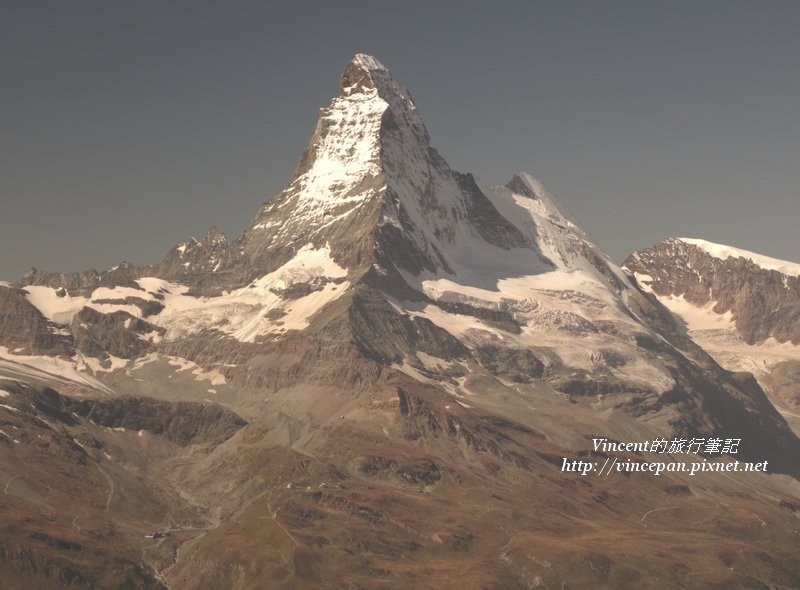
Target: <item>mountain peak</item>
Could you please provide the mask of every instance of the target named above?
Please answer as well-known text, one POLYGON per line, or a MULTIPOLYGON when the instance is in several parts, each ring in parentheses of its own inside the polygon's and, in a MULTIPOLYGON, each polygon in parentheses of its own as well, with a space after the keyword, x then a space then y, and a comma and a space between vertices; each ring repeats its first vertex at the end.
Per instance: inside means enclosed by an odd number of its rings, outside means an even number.
POLYGON ((359 53, 352 58, 345 67, 341 75, 339 87, 340 95, 347 96, 366 89, 376 89, 380 86, 384 88, 391 86, 390 82, 394 82, 388 69, 378 59, 371 55, 359 53))
POLYGON ((352 69, 360 69, 367 73, 379 72, 385 75, 390 75, 387 67, 379 60, 374 56, 368 54, 358 53, 350 60, 346 69, 352 67, 352 69))
MULTIPOLYGON (((321 232, 328 233, 340 231, 344 234, 360 233, 359 226, 344 231, 342 222, 368 224, 373 222, 365 220, 356 223, 356 217, 350 216, 371 203, 378 207, 389 186, 398 182, 396 177, 412 170, 428 171, 429 137, 407 88, 393 78, 386 67, 374 56, 358 54, 347 63, 340 79, 339 92, 327 107, 322 108, 312 137, 295 170, 290 183, 277 198, 265 203, 247 233, 259 245, 254 247, 258 250, 281 244, 288 256, 295 241, 315 239, 321 232), (284 219, 279 223, 271 217, 279 205, 284 219)), ((424 192, 423 186, 416 192, 424 192)))
POLYGON ((380 105, 379 112, 389 111, 389 116, 382 122, 389 122, 392 126, 405 124, 413 130, 415 135, 419 136, 426 145, 430 141, 416 110, 416 106, 407 87, 395 79, 385 65, 372 55, 359 53, 354 56, 345 67, 340 79, 339 88, 339 100, 345 99, 348 103, 357 102, 366 102, 380 105))
POLYGON ((374 56, 369 54, 359 53, 352 58, 351 63, 355 63, 371 70, 379 70, 388 71, 386 67, 374 56))

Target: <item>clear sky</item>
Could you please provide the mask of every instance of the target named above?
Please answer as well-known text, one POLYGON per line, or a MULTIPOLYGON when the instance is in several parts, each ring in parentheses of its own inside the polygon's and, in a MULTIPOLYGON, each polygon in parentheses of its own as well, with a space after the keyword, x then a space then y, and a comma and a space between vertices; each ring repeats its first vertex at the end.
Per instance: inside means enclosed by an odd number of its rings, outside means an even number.
POLYGON ((615 259, 672 235, 704 238, 795 261, 800 260, 800 2, 620 2, 433 2, 162 2, 72 2, 4 2, 0 38, 0 279, 15 280, 28 265, 47 270, 105 269, 124 259, 139 264, 156 262, 176 243, 217 223, 230 237, 241 232, 262 203, 283 188, 313 129, 319 109, 333 97, 342 67, 357 52, 373 53, 410 87, 436 147, 455 169, 473 172, 486 183, 502 183, 521 168, 542 179, 615 259))

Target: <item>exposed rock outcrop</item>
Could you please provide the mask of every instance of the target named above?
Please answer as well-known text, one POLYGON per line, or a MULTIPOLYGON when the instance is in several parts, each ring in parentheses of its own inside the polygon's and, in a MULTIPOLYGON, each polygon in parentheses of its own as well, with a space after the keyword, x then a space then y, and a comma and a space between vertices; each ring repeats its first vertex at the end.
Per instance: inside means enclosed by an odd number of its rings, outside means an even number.
POLYGON ((27 298, 26 293, 22 290, 11 287, 0 286, 0 344, 12 350, 22 349, 20 351, 30 354, 63 355, 71 352, 71 338, 59 331, 58 327, 48 320, 42 314, 27 298))
POLYGON ((75 316, 72 323, 72 330, 76 349, 89 356, 104 358, 110 355, 120 358, 131 359, 154 349, 153 337, 159 337, 165 333, 164 329, 137 318, 126 312, 122 311, 105 314, 85 306, 75 316), (145 339, 148 334, 151 340, 145 339))

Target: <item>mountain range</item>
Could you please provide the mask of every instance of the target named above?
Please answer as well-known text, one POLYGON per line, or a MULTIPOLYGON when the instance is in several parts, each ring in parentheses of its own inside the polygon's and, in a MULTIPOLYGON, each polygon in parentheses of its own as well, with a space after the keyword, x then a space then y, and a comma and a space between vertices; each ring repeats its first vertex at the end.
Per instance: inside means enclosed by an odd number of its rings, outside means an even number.
MULTIPOLYGON (((262 205, 243 233, 231 241, 212 225, 205 238, 180 242, 159 264, 74 273, 27 271, 19 282, 0 284, 0 508, 0 577, 4 588, 444 588, 456 585, 471 588, 797 588, 800 577, 800 266, 698 239, 669 238, 616 264, 540 181, 523 171, 498 187, 452 169, 433 147, 410 93, 375 57, 358 54, 344 68, 336 97, 321 111, 310 141, 285 189, 262 205), (619 441, 721 437, 742 439, 736 460, 770 463, 766 473, 615 473, 602 477, 563 472, 564 461, 610 458, 592 446, 596 437, 619 441)), ((626 453, 625 461, 653 460, 645 453, 626 453)))

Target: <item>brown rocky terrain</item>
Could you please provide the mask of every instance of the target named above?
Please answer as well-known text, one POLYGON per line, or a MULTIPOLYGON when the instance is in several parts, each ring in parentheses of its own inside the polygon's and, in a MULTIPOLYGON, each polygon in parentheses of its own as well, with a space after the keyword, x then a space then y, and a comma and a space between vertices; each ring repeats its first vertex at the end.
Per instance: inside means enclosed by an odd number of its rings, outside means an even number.
POLYGON ((0 410, 0 472, 3 478, 3 526, 0 532, 0 570, 3 588, 164 588, 145 561, 151 558, 144 535, 155 529, 168 529, 181 522, 175 535, 190 538, 209 525, 206 513, 184 499, 158 475, 157 466, 166 458, 182 452, 193 453, 228 439, 245 423, 227 410, 191 403, 176 404, 139 398, 76 401, 53 390, 6 381, 0 384, 7 395, 0 410))

